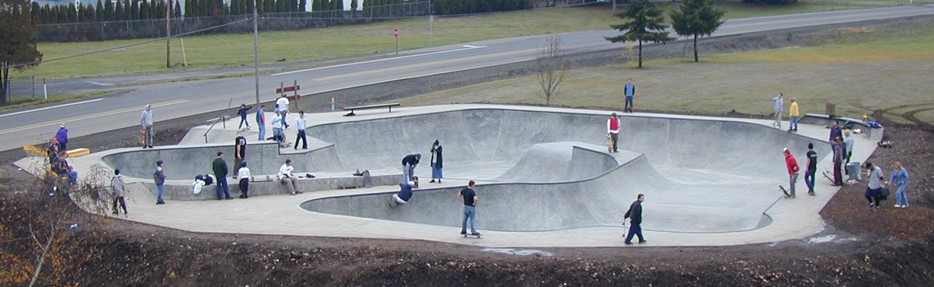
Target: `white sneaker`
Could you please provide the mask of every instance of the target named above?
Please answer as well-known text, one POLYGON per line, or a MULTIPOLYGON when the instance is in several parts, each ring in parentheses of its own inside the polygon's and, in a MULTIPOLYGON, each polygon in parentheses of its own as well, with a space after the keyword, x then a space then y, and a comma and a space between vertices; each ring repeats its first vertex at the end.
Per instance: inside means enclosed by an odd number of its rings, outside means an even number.
POLYGON ((899 208, 903 206, 897 204, 893 206, 896 208, 899 208))

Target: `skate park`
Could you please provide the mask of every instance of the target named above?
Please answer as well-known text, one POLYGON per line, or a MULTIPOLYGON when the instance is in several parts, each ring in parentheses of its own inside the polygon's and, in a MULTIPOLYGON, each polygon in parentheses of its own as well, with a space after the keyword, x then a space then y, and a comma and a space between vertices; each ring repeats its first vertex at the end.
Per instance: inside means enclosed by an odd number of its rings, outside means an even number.
MULTIPOLYGON (((807 238, 822 231, 824 224, 817 213, 838 189, 819 174, 832 166, 824 121, 803 121, 797 134, 774 128, 769 120, 722 118, 637 113, 621 114, 620 153, 606 152, 606 120, 613 111, 490 105, 446 105, 363 111, 351 118, 336 112, 309 114, 309 150, 280 149, 271 141, 257 142, 255 129, 242 132, 249 141, 247 160, 254 176, 250 199, 216 201, 213 185, 197 196, 190 193, 193 175, 208 173, 216 151, 223 151, 231 167, 237 119, 228 120, 225 127, 194 127, 179 145, 148 149, 130 148, 102 151, 72 159, 81 176, 98 164, 105 169, 121 168, 130 188, 128 220, 198 232, 240 233, 424 240, 493 247, 623 246, 623 213, 639 192, 646 195, 643 228, 651 246, 703 246, 760 243, 807 238), (803 166, 807 143, 812 142, 820 160, 816 196, 808 196, 802 175, 797 182, 798 198, 787 200, 777 188, 788 183, 781 149, 788 147, 803 166), (479 240, 461 238, 457 233, 460 228, 460 204, 456 195, 469 179, 478 181, 478 227, 485 236, 479 240), (411 202, 391 209, 388 198, 397 191, 401 175, 401 158, 410 152, 424 155, 415 173, 423 179, 411 202), (306 193, 292 196, 275 180, 265 181, 265 175, 273 176, 286 158, 293 161, 296 175, 313 174, 315 178, 300 179, 298 186, 306 193), (437 138, 445 149, 444 181, 440 184, 428 183, 430 144, 437 138), (166 206, 156 206, 151 174, 155 159, 166 161, 166 206), (366 169, 372 174, 372 187, 362 187, 353 172, 366 169)), ((863 161, 871 152, 882 133, 874 131, 867 137, 857 135, 853 161, 863 161)), ((235 181, 228 178, 232 194, 238 193, 235 181)), ((286 130, 291 142, 295 131, 286 130)))

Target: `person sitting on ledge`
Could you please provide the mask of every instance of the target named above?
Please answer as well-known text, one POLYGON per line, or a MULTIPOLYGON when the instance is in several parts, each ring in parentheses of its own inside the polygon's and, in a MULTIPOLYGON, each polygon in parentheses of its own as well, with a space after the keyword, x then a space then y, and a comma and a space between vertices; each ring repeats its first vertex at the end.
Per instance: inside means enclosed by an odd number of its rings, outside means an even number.
POLYGON ((303 193, 297 189, 296 180, 295 176, 293 174, 293 168, 291 164, 291 160, 287 159, 281 167, 277 176, 280 182, 286 186, 292 195, 303 193))

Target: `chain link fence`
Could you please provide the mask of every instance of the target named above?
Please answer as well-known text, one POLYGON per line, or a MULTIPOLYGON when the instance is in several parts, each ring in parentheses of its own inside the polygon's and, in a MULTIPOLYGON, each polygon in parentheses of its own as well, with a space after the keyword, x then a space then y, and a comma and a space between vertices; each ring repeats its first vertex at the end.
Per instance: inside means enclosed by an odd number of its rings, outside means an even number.
POLYGON ((10 103, 18 103, 38 100, 42 100, 44 97, 43 90, 42 79, 33 74, 28 76, 22 76, 10 77, 9 85, 5 86, 7 94, 9 95, 10 103))

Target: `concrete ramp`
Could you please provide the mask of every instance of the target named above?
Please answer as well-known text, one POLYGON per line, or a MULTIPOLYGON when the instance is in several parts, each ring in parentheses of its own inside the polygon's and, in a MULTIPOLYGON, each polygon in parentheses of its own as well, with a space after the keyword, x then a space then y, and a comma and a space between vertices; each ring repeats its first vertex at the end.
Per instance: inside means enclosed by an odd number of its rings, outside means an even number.
POLYGON ((534 144, 514 166, 504 173, 491 181, 501 182, 535 182, 539 183, 577 181, 597 177, 609 171, 619 164, 611 154, 597 151, 600 147, 590 144, 575 142, 558 142, 552 143, 534 144))

